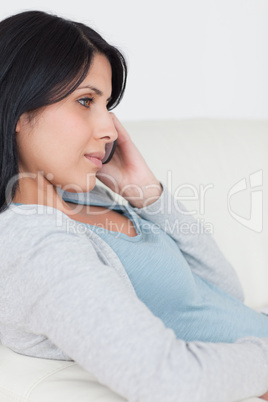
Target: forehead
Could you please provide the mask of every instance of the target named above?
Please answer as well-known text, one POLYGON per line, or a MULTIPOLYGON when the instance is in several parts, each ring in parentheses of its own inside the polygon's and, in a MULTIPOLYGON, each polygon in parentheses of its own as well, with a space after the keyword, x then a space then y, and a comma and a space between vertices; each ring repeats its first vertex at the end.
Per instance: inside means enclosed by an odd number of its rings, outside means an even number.
POLYGON ((101 84, 106 85, 104 86, 111 85, 112 73, 112 69, 109 61, 105 55, 97 53, 94 57, 86 77, 80 86, 90 84, 92 85, 93 81, 97 81, 101 84))

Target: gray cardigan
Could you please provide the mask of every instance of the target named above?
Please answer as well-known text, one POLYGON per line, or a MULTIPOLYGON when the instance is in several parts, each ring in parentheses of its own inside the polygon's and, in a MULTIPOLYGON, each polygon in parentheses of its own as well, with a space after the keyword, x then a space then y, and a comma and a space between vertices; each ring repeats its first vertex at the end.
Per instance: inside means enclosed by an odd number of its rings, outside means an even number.
MULTIPOLYGON (((1 274, 0 279, 0 337, 3 344, 18 353, 43 358, 73 360, 95 376, 100 381, 131 402, 230 402, 262 394, 268 390, 268 339, 244 338, 233 344, 192 342, 188 343, 176 338, 173 330, 166 328, 137 297, 123 266, 114 251, 96 234, 89 227, 78 222, 56 209, 33 204, 17 206, 13 204, 0 215, 1 274)), ((133 208, 142 218, 150 220, 168 232, 177 243, 193 271, 243 301, 243 293, 237 277, 232 267, 224 257, 209 233, 186 233, 181 229, 197 223, 192 215, 187 214, 182 204, 176 201, 164 185, 163 193, 156 202, 145 208, 133 208)), ((103 206, 111 203, 111 193, 97 186, 89 193, 69 193, 58 190, 65 200, 73 200, 79 203, 101 202, 103 206)))

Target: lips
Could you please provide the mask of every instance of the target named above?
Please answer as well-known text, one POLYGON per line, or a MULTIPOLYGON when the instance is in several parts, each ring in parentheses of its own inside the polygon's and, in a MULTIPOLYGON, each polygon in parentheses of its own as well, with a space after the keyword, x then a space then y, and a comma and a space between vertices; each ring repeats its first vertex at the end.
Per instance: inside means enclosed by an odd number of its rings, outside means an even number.
POLYGON ((105 154, 105 152, 95 152, 91 153, 85 154, 86 157, 93 157, 97 158, 101 160, 104 158, 105 154))
POLYGON ((96 166, 99 168, 103 167, 102 166, 102 159, 103 159, 105 155, 106 154, 101 152, 97 152, 95 153, 85 154, 85 157, 89 160, 96 166))

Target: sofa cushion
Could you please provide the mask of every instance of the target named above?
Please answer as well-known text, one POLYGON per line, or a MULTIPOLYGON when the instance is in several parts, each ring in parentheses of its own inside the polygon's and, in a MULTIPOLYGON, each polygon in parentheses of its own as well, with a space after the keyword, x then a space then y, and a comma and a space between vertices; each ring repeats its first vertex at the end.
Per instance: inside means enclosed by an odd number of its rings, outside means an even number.
POLYGON ((22 355, 15 352, 0 344, 0 402, 42 402, 100 402, 98 401, 120 402, 127 401, 97 381, 95 377, 86 371, 73 361, 64 361, 36 358, 22 355))

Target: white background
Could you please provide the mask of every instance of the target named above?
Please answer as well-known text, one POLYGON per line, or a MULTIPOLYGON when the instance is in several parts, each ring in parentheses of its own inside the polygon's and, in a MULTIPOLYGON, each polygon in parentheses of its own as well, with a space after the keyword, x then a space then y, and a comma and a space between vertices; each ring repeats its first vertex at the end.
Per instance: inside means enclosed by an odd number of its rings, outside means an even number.
POLYGON ((268 0, 167 0, 163 1, 151 0, 89 0, 83 1, 41 0, 16 0, 1 3, 0 19, 24 10, 37 9, 51 12, 61 16, 86 23, 100 32, 106 40, 119 47, 126 56, 129 67, 128 86, 122 103, 115 111, 121 120, 198 118, 199 117, 248 119, 268 119, 268 0))

